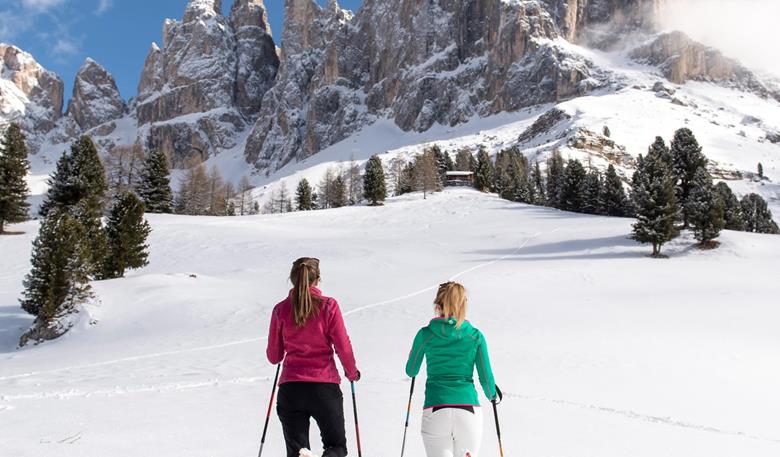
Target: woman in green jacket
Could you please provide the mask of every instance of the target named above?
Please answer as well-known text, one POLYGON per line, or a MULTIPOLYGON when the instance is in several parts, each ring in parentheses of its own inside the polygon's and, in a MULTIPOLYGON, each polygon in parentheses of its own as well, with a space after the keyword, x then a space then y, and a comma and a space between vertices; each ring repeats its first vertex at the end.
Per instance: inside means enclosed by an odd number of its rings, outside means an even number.
POLYGON ((424 357, 427 364, 427 376, 424 410, 422 422, 422 434, 427 457, 477 457, 482 439, 482 414, 473 380, 474 367, 476 366, 483 392, 489 400, 496 400, 497 390, 491 368, 486 341, 483 335, 466 320, 467 297, 463 286, 454 282, 447 282, 439 286, 435 301, 437 317, 417 333, 406 367, 406 374, 411 377, 417 377, 424 357))

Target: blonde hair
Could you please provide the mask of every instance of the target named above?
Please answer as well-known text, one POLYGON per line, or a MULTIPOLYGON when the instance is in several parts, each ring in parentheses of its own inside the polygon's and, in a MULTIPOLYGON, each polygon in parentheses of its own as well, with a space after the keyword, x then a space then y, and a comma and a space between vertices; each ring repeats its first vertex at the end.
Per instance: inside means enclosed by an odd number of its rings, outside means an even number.
POLYGON ((320 278, 319 260, 314 258, 308 258, 304 257, 296 260, 293 264, 290 274, 290 279, 294 287, 291 296, 293 318, 297 326, 301 327, 304 326, 310 317, 319 311, 320 303, 319 297, 313 296, 310 291, 310 287, 314 286, 320 278))
POLYGON ((446 282, 439 286, 434 303, 440 310, 444 318, 455 318, 457 321, 456 328, 460 329, 466 317, 467 305, 467 297, 465 289, 461 284, 454 282, 446 282))

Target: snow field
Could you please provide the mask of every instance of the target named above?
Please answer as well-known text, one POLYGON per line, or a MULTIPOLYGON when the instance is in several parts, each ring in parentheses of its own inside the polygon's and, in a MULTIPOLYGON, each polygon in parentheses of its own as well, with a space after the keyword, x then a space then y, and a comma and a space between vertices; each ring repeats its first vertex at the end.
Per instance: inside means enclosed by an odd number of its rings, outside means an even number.
MULTIPOLYGON (((626 239, 632 220, 579 215, 513 203, 465 189, 455 189, 422 200, 418 193, 391 200, 384 208, 352 207, 318 212, 229 218, 148 215, 153 227, 150 265, 124 279, 93 283, 100 302, 89 305, 78 327, 58 341, 16 351, 15 342, 30 320, 17 305, 36 222, 14 226, 29 233, 0 239, 0 449, 10 456, 234 456, 256 454, 275 367, 264 361, 265 337, 271 308, 287 293, 290 261, 305 254, 322 259, 324 292, 339 299, 364 378, 356 385, 364 455, 393 456, 399 451, 409 384, 402 370, 414 334, 431 316, 435 286, 452 277, 464 283, 470 294, 469 319, 487 335, 497 380, 507 395, 499 410, 507 455, 552 456, 774 456, 780 451, 778 382, 780 377, 776 270, 780 237, 724 232, 720 250, 703 252, 693 248, 691 239, 680 239, 666 247, 669 261, 645 258, 649 250, 626 239)), ((424 387, 421 381, 415 393, 407 456, 424 456, 419 430, 424 387)), ((281 428, 273 415, 264 455, 283 455, 281 428)), ((483 455, 498 455, 491 415, 485 414, 483 455)), ((348 385, 343 384, 350 453, 356 455, 348 385)), ((313 452, 320 454, 317 429, 312 427, 313 452)))

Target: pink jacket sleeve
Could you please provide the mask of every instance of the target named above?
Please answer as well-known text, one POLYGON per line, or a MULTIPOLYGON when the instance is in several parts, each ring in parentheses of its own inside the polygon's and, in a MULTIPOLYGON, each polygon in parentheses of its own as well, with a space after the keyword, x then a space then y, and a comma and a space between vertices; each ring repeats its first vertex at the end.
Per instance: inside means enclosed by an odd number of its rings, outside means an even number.
POLYGON ((268 359, 271 364, 278 364, 284 359, 284 347, 282 335, 282 323, 278 316, 276 307, 272 313, 268 336, 266 353, 268 359))
POLYGON ((329 308, 328 336, 344 368, 347 379, 351 381, 356 381, 359 377, 355 359, 350 339, 347 332, 339 306, 335 299, 331 299, 332 302, 329 308))

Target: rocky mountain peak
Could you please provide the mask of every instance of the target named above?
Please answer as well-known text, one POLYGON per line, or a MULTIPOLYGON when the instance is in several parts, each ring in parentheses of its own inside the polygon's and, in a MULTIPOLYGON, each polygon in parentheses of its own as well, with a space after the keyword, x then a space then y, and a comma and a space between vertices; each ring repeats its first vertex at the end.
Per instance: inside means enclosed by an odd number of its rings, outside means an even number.
POLYGON ((235 0, 231 8, 230 21, 234 29, 237 30, 243 27, 256 27, 262 30, 265 34, 271 35, 272 31, 268 20, 267 11, 263 0, 235 0))
POLYGON ((58 76, 42 67, 31 55, 12 45, 0 43, 0 123, 8 120, 19 122, 26 132, 46 133, 52 130, 62 115, 64 92, 64 84, 58 76))
POLYGON ((222 0, 189 0, 185 12, 183 20, 185 23, 202 18, 214 16, 220 16, 221 14, 222 0))
POLYGON ((78 71, 75 79, 72 96, 68 104, 67 114, 74 119, 81 129, 87 130, 102 124, 122 117, 126 111, 126 105, 119 92, 114 78, 107 70, 92 59, 88 57, 78 71))

